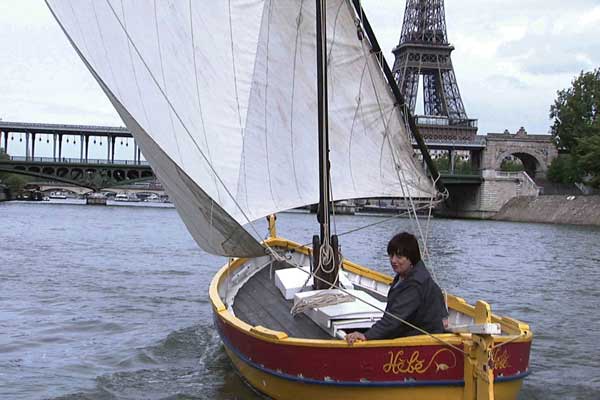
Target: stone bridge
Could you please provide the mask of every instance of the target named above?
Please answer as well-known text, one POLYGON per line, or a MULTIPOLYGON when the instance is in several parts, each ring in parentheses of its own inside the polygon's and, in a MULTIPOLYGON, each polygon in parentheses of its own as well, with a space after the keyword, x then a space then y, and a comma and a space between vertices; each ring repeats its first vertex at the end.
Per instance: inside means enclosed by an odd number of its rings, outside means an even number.
POLYGON ((558 156, 558 152, 554 144, 552 135, 528 135, 522 126, 515 134, 511 134, 507 131, 501 134, 488 133, 486 137, 486 147, 485 151, 482 155, 482 169, 500 171, 502 163, 506 158, 512 156, 518 158, 523 164, 525 172, 533 179, 539 178, 541 179, 545 178, 549 166, 554 159, 558 156))
POLYGON ((467 182, 454 185, 447 185, 450 195, 450 199, 439 213, 445 216, 453 217, 486 218, 493 216, 512 198, 523 196, 537 196, 541 190, 536 183, 544 180, 550 164, 559 155, 551 135, 528 135, 524 128, 520 128, 516 134, 511 134, 507 131, 501 134, 489 133, 485 138, 485 145, 481 151, 476 152, 472 151, 470 155, 472 164, 481 166, 481 182, 477 184, 467 182), (501 172, 502 161, 512 157, 518 158, 523 163, 524 171, 516 172, 501 172))

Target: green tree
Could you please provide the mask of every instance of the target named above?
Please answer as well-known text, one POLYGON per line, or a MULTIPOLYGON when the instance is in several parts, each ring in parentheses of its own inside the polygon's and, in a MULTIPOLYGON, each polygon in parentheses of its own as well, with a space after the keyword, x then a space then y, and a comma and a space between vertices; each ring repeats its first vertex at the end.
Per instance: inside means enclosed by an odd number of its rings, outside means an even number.
MULTIPOLYGON (((474 173, 470 162, 466 160, 462 160, 462 159, 456 156, 455 161, 454 170, 455 174, 469 174, 474 173)), ((433 160, 437 167, 440 172, 450 172, 450 163, 449 156, 446 154, 436 158, 433 160)))
POLYGON ((518 159, 515 160, 505 159, 501 162, 500 170, 502 171, 511 172, 515 172, 524 171, 524 167, 522 162, 518 159))
POLYGON ((600 134, 599 134, 579 139, 575 151, 577 162, 578 170, 583 172, 584 176, 584 182, 595 188, 600 188, 600 134))
POLYGON ((596 187, 600 187, 600 68, 590 72, 582 73, 574 80, 570 88, 558 91, 556 100, 550 109, 550 116, 553 120, 551 132, 555 139, 557 147, 563 152, 569 154, 558 158, 551 165, 548 172, 548 178, 555 182, 570 183, 583 181, 596 187))
POLYGON ((600 68, 591 72, 581 73, 572 83, 571 87, 557 92, 557 98, 551 107, 550 112, 550 118, 554 120, 551 128, 551 132, 555 139, 559 149, 568 152, 572 152, 577 145, 577 139, 593 136, 600 134, 600 68))
POLYGON ((547 171, 547 177, 551 182, 562 183, 566 184, 582 181, 582 176, 577 166, 576 157, 570 154, 562 154, 553 160, 547 171))
POLYGON ((439 172, 445 172, 449 171, 450 167, 449 159, 448 155, 444 155, 438 157, 433 160, 439 172))
MULTIPOLYGON (((16 193, 22 190, 27 183, 33 179, 23 175, 17 174, 13 174, 5 172, 0 172, 0 183, 6 185, 11 193, 16 193)), ((5 160, 10 158, 3 148, 0 148, 0 160, 5 160)))

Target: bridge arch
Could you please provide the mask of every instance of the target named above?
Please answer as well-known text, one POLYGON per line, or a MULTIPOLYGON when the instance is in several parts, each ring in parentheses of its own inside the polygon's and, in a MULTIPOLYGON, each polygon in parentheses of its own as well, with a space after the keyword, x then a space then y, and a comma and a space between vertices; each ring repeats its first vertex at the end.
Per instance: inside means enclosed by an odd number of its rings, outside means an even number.
POLYGON ((497 157, 495 161, 494 168, 496 170, 500 170, 503 161, 511 156, 518 158, 522 163, 525 171, 529 176, 533 178, 542 174, 545 176, 548 169, 547 163, 538 155, 533 152, 524 151, 509 151, 501 152, 497 157))
POLYGON ((486 148, 483 154, 483 169, 487 169, 500 170, 502 161, 508 157, 513 156, 519 159, 523 164, 525 170, 531 178, 545 178, 549 166, 554 159, 559 155, 551 135, 528 135, 524 128, 520 128, 514 135, 506 131, 502 134, 488 133, 486 137, 486 148))

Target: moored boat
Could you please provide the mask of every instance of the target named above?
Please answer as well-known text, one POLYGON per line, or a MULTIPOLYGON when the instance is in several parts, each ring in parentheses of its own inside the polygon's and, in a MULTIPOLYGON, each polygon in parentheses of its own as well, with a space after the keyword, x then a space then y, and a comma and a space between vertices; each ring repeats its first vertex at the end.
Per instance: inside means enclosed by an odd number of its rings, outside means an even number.
POLYGON ((67 199, 67 196, 62 192, 52 192, 49 196, 48 195, 49 199, 67 199))
POLYGON ((354 215, 355 213, 357 208, 352 202, 348 201, 341 201, 334 203, 334 205, 335 214, 340 215, 354 215))
POLYGON ((106 205, 107 203, 107 197, 102 193, 94 192, 90 192, 86 197, 86 204, 89 205, 106 205))
POLYGON ((140 201, 135 193, 130 193, 120 192, 115 195, 114 200, 114 201, 121 202, 135 202, 140 201))

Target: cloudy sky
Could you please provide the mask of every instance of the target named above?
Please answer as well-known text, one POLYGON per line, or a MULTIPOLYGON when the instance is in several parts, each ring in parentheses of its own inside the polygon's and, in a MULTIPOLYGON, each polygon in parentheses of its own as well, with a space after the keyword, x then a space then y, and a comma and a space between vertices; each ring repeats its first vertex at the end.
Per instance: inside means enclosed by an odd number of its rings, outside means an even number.
MULTIPOLYGON (((452 56, 459 87, 469 117, 479 119, 479 133, 514 131, 523 125, 529 133, 547 133, 550 125, 548 114, 557 90, 568 87, 573 78, 582 70, 586 71, 600 67, 600 0, 454 0, 445 2, 449 40, 456 48, 452 56)), ((42 0, 0 0, 0 45, 3 55, 0 65, 0 118, 9 121, 111 125, 122 125, 121 121, 70 46, 42 0)), ((405 4, 405 0, 362 0, 389 63, 393 63, 392 49, 399 40, 405 4)))

